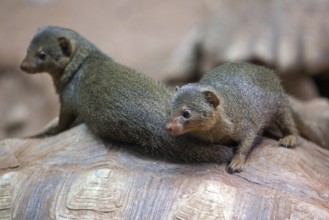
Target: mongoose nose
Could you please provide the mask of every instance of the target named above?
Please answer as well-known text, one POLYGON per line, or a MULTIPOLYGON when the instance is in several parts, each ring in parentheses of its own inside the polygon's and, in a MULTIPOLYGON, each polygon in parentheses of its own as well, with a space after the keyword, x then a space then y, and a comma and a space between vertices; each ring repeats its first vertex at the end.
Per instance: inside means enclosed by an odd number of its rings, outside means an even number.
POLYGON ((172 132, 172 127, 169 125, 166 126, 166 131, 168 132, 172 132))
POLYGON ((20 69, 24 71, 28 70, 27 69, 27 63, 26 62, 22 62, 20 66, 20 69))

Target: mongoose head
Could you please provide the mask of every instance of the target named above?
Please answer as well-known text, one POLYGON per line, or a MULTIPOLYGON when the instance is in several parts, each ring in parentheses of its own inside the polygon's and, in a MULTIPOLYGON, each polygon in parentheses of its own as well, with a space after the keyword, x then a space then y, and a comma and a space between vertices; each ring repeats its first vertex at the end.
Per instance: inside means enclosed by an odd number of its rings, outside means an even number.
POLYGON ((56 74, 61 74, 70 61, 71 57, 72 57, 75 50, 75 41, 77 33, 69 29, 62 28, 58 27, 49 27, 40 28, 35 35, 32 40, 28 48, 27 53, 24 59, 21 64, 20 68, 24 71, 28 73, 34 73, 47 72, 53 75, 56 74))
POLYGON ((217 109, 220 107, 220 97, 214 89, 210 87, 201 86, 198 84, 188 84, 180 88, 176 87, 176 92, 172 99, 171 114, 169 119, 166 125, 166 129, 170 134, 174 136, 178 136, 189 132, 200 131, 206 131, 212 128, 216 122, 217 109))

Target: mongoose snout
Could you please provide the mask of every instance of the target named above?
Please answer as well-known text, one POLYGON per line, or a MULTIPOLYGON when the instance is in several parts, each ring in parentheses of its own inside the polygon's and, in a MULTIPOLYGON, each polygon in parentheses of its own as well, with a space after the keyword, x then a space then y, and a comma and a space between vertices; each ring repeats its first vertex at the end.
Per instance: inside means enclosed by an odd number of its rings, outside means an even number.
POLYGON ((167 123, 165 128, 168 133, 173 136, 178 136, 183 134, 187 132, 183 130, 185 129, 184 128, 181 123, 178 122, 177 119, 175 119, 171 120, 171 121, 167 123))
POLYGON ((24 59, 21 64, 20 67, 21 70, 28 73, 32 73, 32 69, 30 65, 28 64, 30 63, 25 60, 27 59, 24 59))

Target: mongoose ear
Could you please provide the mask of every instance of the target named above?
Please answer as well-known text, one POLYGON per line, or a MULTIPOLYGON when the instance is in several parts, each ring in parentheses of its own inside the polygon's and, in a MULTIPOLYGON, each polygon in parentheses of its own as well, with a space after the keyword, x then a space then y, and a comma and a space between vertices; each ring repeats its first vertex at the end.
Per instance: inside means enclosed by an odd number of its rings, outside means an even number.
POLYGON ((176 86, 175 89, 176 93, 179 89, 179 86, 176 86))
POLYGON ((72 53, 72 46, 70 42, 67 38, 63 37, 59 37, 61 38, 58 38, 58 41, 62 51, 65 56, 70 57, 72 53))
POLYGON ((214 92, 210 90, 206 90, 202 91, 202 92, 207 102, 213 106, 215 108, 220 104, 220 100, 218 95, 214 92))

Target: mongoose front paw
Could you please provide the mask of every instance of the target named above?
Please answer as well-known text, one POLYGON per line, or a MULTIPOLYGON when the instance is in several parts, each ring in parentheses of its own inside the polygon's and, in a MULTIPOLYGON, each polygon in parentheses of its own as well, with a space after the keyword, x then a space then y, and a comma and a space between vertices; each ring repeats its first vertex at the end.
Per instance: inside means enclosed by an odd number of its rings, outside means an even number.
POLYGON ((51 127, 37 134, 30 136, 24 138, 45 138, 51 136, 53 136, 61 132, 61 131, 57 126, 55 127, 51 127))
POLYGON ((231 162, 227 168, 227 172, 230 174, 236 173, 237 172, 241 172, 243 170, 245 162, 243 161, 245 160, 239 159, 235 159, 233 158, 231 162))
POLYGON ((279 140, 279 146, 286 147, 286 148, 290 148, 296 145, 297 141, 297 139, 295 135, 289 135, 287 136, 286 136, 279 140))

